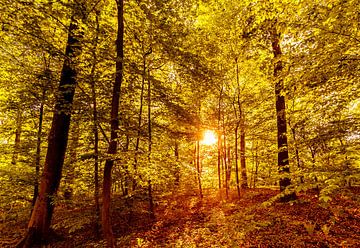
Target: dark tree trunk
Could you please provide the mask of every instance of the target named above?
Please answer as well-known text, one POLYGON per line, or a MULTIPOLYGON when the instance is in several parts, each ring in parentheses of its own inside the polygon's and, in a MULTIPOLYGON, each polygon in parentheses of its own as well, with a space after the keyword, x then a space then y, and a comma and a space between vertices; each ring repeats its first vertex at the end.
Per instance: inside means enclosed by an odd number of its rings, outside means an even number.
MULTIPOLYGON (((271 31, 271 38, 272 48, 275 60, 274 75, 276 81, 275 86, 276 105, 277 125, 277 132, 278 154, 278 165, 280 176, 281 176, 279 184, 280 184, 280 191, 284 192, 286 188, 291 185, 288 149, 287 132, 286 109, 284 92, 284 83, 281 74, 283 70, 283 65, 281 60, 282 52, 280 46, 280 34, 276 31, 275 23, 271 31)), ((281 197, 281 201, 285 202, 290 201, 296 199, 295 193, 286 193, 281 197)))
POLYGON ((179 145, 177 140, 175 140, 174 149, 174 154, 176 163, 175 166, 175 185, 178 186, 179 186, 180 180, 180 174, 179 157, 179 145))
POLYGON ((255 168, 254 179, 253 188, 256 188, 257 179, 258 175, 259 165, 258 152, 258 148, 256 145, 255 158, 255 168))
POLYGON ((148 138, 149 142, 148 145, 149 157, 151 157, 152 143, 152 133, 151 116, 151 83, 150 78, 151 80, 150 73, 150 68, 148 71, 148 90, 147 94, 148 106, 148 138))
POLYGON ((218 107, 218 141, 217 145, 218 153, 218 164, 217 162, 218 170, 218 179, 219 189, 220 191, 222 187, 221 182, 221 161, 222 159, 221 154, 222 134, 220 129, 221 129, 220 123, 221 119, 221 103, 222 97, 223 87, 221 87, 219 98, 218 107))
MULTIPOLYGON (((312 169, 314 173, 316 170, 316 157, 315 159, 316 153, 316 149, 317 151, 316 147, 309 146, 310 152, 311 152, 312 164, 312 169)), ((321 191, 319 190, 318 179, 315 173, 314 178, 314 179, 316 186, 315 188, 317 192, 321 191)))
POLYGON ((153 197, 152 192, 152 185, 151 180, 148 180, 148 189, 149 205, 149 214, 151 219, 154 220, 155 220, 156 216, 155 218, 155 213, 153 197))
POLYGON ((200 159, 200 142, 198 141, 196 141, 196 166, 198 179, 199 195, 201 200, 203 198, 202 187, 201 180, 201 176, 200 159))
POLYGON ((34 187, 34 191, 32 203, 32 206, 34 206, 39 192, 39 185, 40 167, 41 151, 41 147, 42 139, 41 141, 42 135, 43 118, 44 110, 44 104, 45 92, 46 92, 44 89, 40 104, 39 115, 39 119, 37 137, 36 151, 35 164, 35 174, 34 187))
POLYGON ((114 164, 114 160, 112 156, 116 155, 117 149, 118 140, 119 120, 119 113, 120 98, 121 86, 123 78, 123 67, 124 53, 123 49, 124 37, 123 9, 123 0, 117 0, 117 6, 118 12, 117 16, 118 20, 118 25, 116 45, 116 49, 117 53, 116 58, 116 66, 115 81, 113 87, 111 109, 111 118, 110 122, 111 126, 111 137, 107 153, 111 157, 106 160, 104 169, 103 188, 103 195, 102 218, 102 230, 107 243, 107 247, 116 247, 116 242, 112 231, 110 211, 112 179, 112 168, 114 164))
POLYGON ((226 175, 228 183, 228 188, 230 189, 231 172, 232 167, 231 160, 231 149, 230 145, 228 146, 227 147, 227 162, 228 160, 227 167, 227 173, 226 175))
POLYGON ((235 58, 236 67, 236 71, 237 91, 237 103, 239 112, 238 123, 236 128, 240 127, 240 159, 241 179, 241 187, 242 189, 246 189, 248 188, 247 177, 246 162, 245 151, 246 147, 245 140, 245 117, 243 108, 242 103, 240 98, 241 88, 240 90, 239 71, 238 58, 235 58))
POLYGON ((245 132, 244 115, 241 110, 240 113, 241 113, 240 120, 240 158, 241 176, 241 188, 243 189, 247 189, 248 187, 247 177, 246 160, 245 151, 246 147, 245 142, 245 132))
POLYGON ((98 62, 97 59, 97 55, 96 51, 98 46, 98 37, 100 33, 100 29, 99 22, 100 11, 96 9, 96 35, 94 40, 92 52, 93 58, 92 66, 90 74, 91 99, 92 103, 92 118, 93 124, 94 146, 94 191, 95 213, 95 231, 98 237, 99 235, 99 228, 100 214, 99 193, 99 141, 98 118, 97 106, 96 85, 96 79, 95 81, 96 67, 98 62))
MULTIPOLYGON (((229 186, 228 177, 228 169, 227 152, 227 147, 226 136, 224 132, 224 137, 223 142, 224 140, 223 149, 223 154, 224 172, 224 185, 226 194, 226 198, 228 198, 229 190, 228 184, 229 186)), ((224 128, 225 130, 225 125, 224 128)))
MULTIPOLYGON (((124 163, 125 176, 124 177, 124 192, 123 192, 126 197, 129 193, 130 176, 129 169, 127 163, 124 163)), ((129 134, 127 132, 126 137, 126 141, 124 149, 125 153, 126 152, 129 150, 130 140, 129 134)), ((126 129, 127 131, 129 127, 127 123, 125 123, 126 129)))
POLYGON ((217 170, 218 174, 218 179, 219 189, 220 191, 222 187, 221 176, 222 173, 221 172, 222 156, 220 155, 222 155, 221 151, 222 147, 221 149, 222 139, 220 129, 218 129, 218 139, 217 143, 218 157, 217 166, 218 172, 217 170))
POLYGON ((239 175, 238 158, 238 124, 235 129, 235 168, 236 182, 238 198, 240 198, 241 192, 240 192, 239 175))
POLYGON ((138 119, 137 134, 135 148, 134 167, 134 172, 135 176, 133 179, 133 191, 134 189, 135 191, 137 183, 136 180, 138 161, 138 154, 140 142, 141 130, 142 123, 143 107, 144 90, 146 77, 146 68, 147 70, 146 63, 146 58, 151 52, 152 51, 145 53, 143 56, 143 66, 142 79, 140 97, 140 104, 139 108, 138 119))
POLYGON ((48 146, 43 173, 40 184, 39 192, 28 226, 28 230, 23 240, 20 241, 17 247, 32 247, 35 242, 43 242, 49 237, 51 220, 55 203, 55 199, 60 182, 68 138, 72 107, 76 84, 76 71, 74 65, 74 61, 80 53, 81 48, 79 42, 82 34, 78 34, 78 25, 74 15, 70 24, 64 62, 61 75, 57 98, 56 98, 53 118, 48 141, 48 146))
MULTIPOLYGON (((152 134, 151 115, 151 82, 150 69, 148 69, 148 93, 147 97, 148 103, 148 160, 149 164, 151 164, 152 144, 152 134)), ((148 190, 149 204, 149 208, 150 218, 155 221, 155 212, 153 198, 152 189, 152 185, 151 180, 148 180, 148 190)), ((150 49, 148 55, 151 53, 151 49, 150 49)))
MULTIPOLYGON (((293 138, 295 149, 295 155, 298 169, 301 169, 300 159, 299 150, 297 142, 296 131, 295 127, 291 127, 291 131, 293 138)), ((300 182, 303 183, 304 183, 304 177, 302 174, 300 177, 300 182)))

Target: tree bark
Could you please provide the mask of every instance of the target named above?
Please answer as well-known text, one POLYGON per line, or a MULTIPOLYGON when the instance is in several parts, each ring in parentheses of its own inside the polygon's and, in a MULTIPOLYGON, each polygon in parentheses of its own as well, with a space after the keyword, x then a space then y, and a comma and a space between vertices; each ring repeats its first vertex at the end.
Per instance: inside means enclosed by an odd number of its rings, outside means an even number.
POLYGON ((227 155, 228 153, 227 158, 228 162, 227 169, 227 174, 228 188, 230 189, 231 172, 232 167, 231 160, 231 148, 229 144, 227 147, 227 155))
POLYGON ((123 0, 117 0, 117 8, 118 12, 117 17, 118 25, 116 45, 116 49, 117 53, 116 58, 116 68, 115 79, 113 87, 111 107, 111 118, 110 122, 111 128, 111 138, 107 152, 109 156, 105 163, 104 171, 103 186, 103 195, 102 218, 102 227, 103 233, 107 243, 107 247, 116 247, 116 242, 113 233, 111 223, 110 208, 111 202, 112 168, 114 164, 114 156, 117 151, 119 123, 119 113, 120 98, 121 86, 123 78, 123 67, 124 53, 123 49, 124 39, 123 6, 123 0))
POLYGON ((201 177, 200 160, 200 143, 198 139, 196 142, 196 166, 198 178, 199 194, 201 200, 203 197, 202 186, 201 181, 201 177))
POLYGON ((47 90, 43 90, 42 98, 41 99, 40 104, 39 115, 39 119, 37 135, 36 151, 35 164, 35 172, 34 191, 32 203, 32 206, 34 206, 39 192, 39 185, 40 167, 41 151, 41 147, 42 139, 41 141, 42 135, 43 120, 44 108, 44 102, 46 91, 47 90))
POLYGON ((100 31, 99 21, 100 11, 96 9, 96 34, 94 42, 92 51, 93 59, 92 66, 90 74, 91 100, 92 104, 92 118, 93 124, 94 146, 94 191, 95 213, 95 232, 98 237, 99 235, 99 228, 100 214, 99 191, 99 141, 98 118, 97 105, 96 86, 96 82, 95 77, 97 61, 97 54, 96 52, 98 44, 98 38, 100 31))
POLYGON ((17 247, 32 247, 35 242, 43 243, 48 238, 50 231, 50 227, 53 211, 55 204, 55 199, 60 182, 68 138, 72 107, 76 84, 76 73, 74 61, 81 51, 81 46, 79 41, 82 36, 78 31, 78 24, 73 14, 68 33, 68 37, 65 54, 65 59, 61 73, 60 84, 59 83, 58 94, 55 103, 54 113, 48 141, 48 146, 43 173, 40 184, 39 193, 34 206, 28 226, 28 230, 24 238, 18 243, 17 247))
MULTIPOLYGON (((148 93, 147 97, 148 103, 148 160, 149 164, 151 164, 152 144, 152 134, 151 115, 151 82, 150 69, 148 69, 148 93)), ((148 181, 148 190, 149 204, 149 208, 150 218, 155 221, 155 212, 153 199, 152 188, 152 184, 150 178, 148 181)), ((149 56, 152 51, 150 47, 148 54, 149 56)))
POLYGON ((218 153, 218 164, 217 162, 218 170, 218 179, 219 189, 220 191, 222 187, 221 182, 221 159, 222 161, 221 154, 222 134, 220 130, 221 128, 220 124, 221 118, 221 103, 222 97, 223 87, 221 87, 219 98, 218 107, 218 141, 217 145, 218 153))
MULTIPOLYGON (((275 22, 271 28, 271 39, 272 49, 275 61, 274 72, 274 76, 276 81, 275 84, 276 109, 277 121, 277 132, 278 154, 278 165, 280 176, 281 176, 279 184, 280 184, 280 191, 284 192, 286 188, 291 185, 288 149, 287 133, 286 110, 286 106, 284 92, 284 83, 281 74, 283 70, 283 65, 281 59, 282 53, 280 45, 280 34, 276 31, 275 22)), ((295 193, 286 193, 281 197, 281 201, 286 202, 296 199, 295 193)))
POLYGON ((174 145, 174 149, 175 163, 176 161, 174 173, 175 179, 175 185, 178 186, 179 186, 180 180, 180 173, 179 156, 179 145, 177 139, 175 139, 174 145))
POLYGON ((237 103, 239 112, 239 116, 238 123, 236 128, 240 127, 240 160, 241 180, 241 187, 242 189, 246 189, 248 188, 247 177, 246 162, 245 151, 246 147, 245 140, 245 117, 243 108, 242 103, 240 98, 240 94, 241 88, 240 90, 239 71, 238 58, 235 58, 236 68, 236 73, 237 91, 238 89, 237 96, 237 103))
MULTIPOLYGON (((138 159, 138 154, 140 142, 141 130, 142 121, 143 109, 144 90, 145 86, 146 74, 146 68, 147 70, 146 63, 146 57, 151 54, 152 50, 150 50, 144 54, 143 55, 143 66, 142 79, 140 97, 140 104, 139 108, 138 119, 137 134, 135 148, 134 167, 134 172, 135 176, 136 176, 137 173, 138 159)), ((137 183, 136 182, 136 177, 135 178, 134 176, 133 181, 133 190, 137 189, 136 188, 137 183)))
POLYGON ((240 124, 240 158, 241 176, 241 188, 243 189, 247 189, 248 187, 247 176, 246 161, 245 148, 246 150, 245 137, 245 132, 244 115, 242 111, 240 111, 241 115, 240 124))
POLYGON ((239 175, 238 158, 238 124, 235 129, 235 168, 236 178, 236 182, 238 198, 240 199, 241 194, 240 189, 239 179, 239 175))
MULTIPOLYGON (((227 147, 226 136, 224 132, 224 137, 223 142, 224 140, 223 149, 223 153, 224 169, 224 180, 225 184, 224 185, 226 194, 226 198, 228 198, 229 190, 228 184, 229 186, 228 177, 228 170, 227 151, 227 147)), ((222 127, 225 129, 225 126, 222 127)))

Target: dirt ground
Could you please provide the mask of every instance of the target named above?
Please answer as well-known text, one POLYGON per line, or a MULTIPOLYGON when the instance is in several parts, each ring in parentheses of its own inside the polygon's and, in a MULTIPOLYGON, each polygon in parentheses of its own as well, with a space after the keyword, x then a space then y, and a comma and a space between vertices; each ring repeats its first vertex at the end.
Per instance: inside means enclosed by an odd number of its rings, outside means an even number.
MULTIPOLYGON (((298 194, 298 198, 295 202, 283 203, 268 201, 279 192, 269 189, 253 189, 243 192, 239 200, 233 191, 226 200, 224 194, 211 190, 205 191, 204 198, 200 199, 196 193, 175 193, 156 199, 156 220, 151 219, 147 210, 147 202, 142 198, 127 199, 125 203, 124 198, 114 195, 112 226, 117 239, 118 247, 224 247, 360 247, 360 214, 359 203, 360 189, 356 188, 337 195, 328 203, 319 202, 314 192, 298 194)), ((53 225, 55 233, 46 247, 106 247, 96 226, 93 207, 91 200, 73 204, 62 204, 56 207, 53 225)), ((28 215, 28 208, 11 212, 0 220, 0 247, 13 247, 25 232, 28 215)))

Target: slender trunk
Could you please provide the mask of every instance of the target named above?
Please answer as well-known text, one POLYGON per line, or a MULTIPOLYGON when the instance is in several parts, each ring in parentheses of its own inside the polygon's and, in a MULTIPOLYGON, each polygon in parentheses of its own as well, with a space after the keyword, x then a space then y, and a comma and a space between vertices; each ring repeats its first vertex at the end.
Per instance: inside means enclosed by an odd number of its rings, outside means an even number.
POLYGON ((110 122, 111 126, 111 139, 109 144, 108 153, 110 158, 106 160, 104 169, 103 188, 103 195, 102 218, 102 227, 103 233, 107 243, 107 247, 116 247, 116 242, 113 233, 111 224, 110 207, 111 203, 112 173, 112 168, 114 164, 113 156, 117 153, 118 135, 117 133, 119 129, 119 113, 120 98, 121 86, 123 78, 123 67, 124 53, 123 49, 124 39, 123 7, 123 0, 117 0, 117 8, 118 12, 117 16, 118 20, 118 25, 116 45, 116 66, 115 79, 113 87, 111 109, 111 118, 110 122))
POLYGON ((226 193, 226 198, 228 198, 229 189, 228 184, 229 184, 227 174, 228 174, 228 170, 227 155, 227 147, 226 136, 224 132, 224 137, 223 142, 224 140, 223 149, 223 153, 224 169, 224 179, 225 185, 224 185, 226 193))
MULTIPOLYGON (((124 163, 125 176, 124 181, 124 194, 126 197, 129 193, 130 176, 129 169, 127 163, 124 163)), ((130 142, 130 138, 128 134, 126 134, 126 141, 124 150, 126 153, 129 149, 130 142)), ((128 124, 126 124, 125 125, 128 129, 128 124)))
MULTIPOLYGON (((296 133, 295 127, 291 128, 291 130, 294 142, 295 149, 295 153, 297 165, 298 169, 301 169, 300 160, 299 151, 297 142, 296 133)), ((304 183, 304 177, 302 174, 300 177, 300 182, 303 183, 304 183)))
POLYGON ((255 152, 255 170, 254 177, 253 188, 256 188, 257 179, 258 175, 259 162, 258 155, 258 146, 256 143, 255 152))
POLYGON ((199 140, 197 141, 196 142, 196 148, 197 146, 196 151, 197 151, 196 154, 196 164, 198 180, 199 191, 200 199, 204 198, 203 197, 201 181, 201 177, 200 160, 200 144, 199 140))
POLYGON ((247 189, 248 187, 247 176, 246 161, 245 148, 246 150, 245 139, 245 132, 244 115, 241 110, 240 113, 241 113, 240 132, 240 158, 241 176, 241 188, 243 189, 247 189))
POLYGON ((20 107, 19 107, 17 111, 16 123, 15 138, 13 154, 11 164, 14 165, 16 164, 20 150, 21 146, 21 142, 22 124, 22 111, 20 107))
POLYGON ((238 198, 240 199, 240 192, 241 194, 240 190, 239 177, 238 158, 238 124, 235 129, 235 168, 236 178, 236 182, 238 198))
POLYGON ((179 186, 180 180, 180 174, 179 157, 179 145, 177 140, 175 140, 174 149, 174 154, 176 163, 175 166, 175 185, 178 186, 179 186))
POLYGON ((149 141, 148 145, 149 157, 151 156, 152 144, 152 134, 151 117, 151 83, 150 78, 151 80, 150 73, 150 68, 148 71, 148 93, 147 97, 148 103, 148 137, 149 141))
POLYGON ((239 111, 239 120, 238 124, 240 128, 240 158, 241 178, 241 187, 242 189, 246 189, 248 188, 247 179, 246 160, 245 153, 245 146, 246 148, 245 141, 245 117, 243 108, 240 97, 240 90, 239 71, 238 58, 235 58, 236 68, 236 77, 238 94, 237 95, 237 103, 239 111))
POLYGON ((151 180, 148 180, 148 190, 149 204, 149 208, 150 218, 153 220, 155 220, 156 216, 155 218, 154 201, 153 203, 152 187, 151 180))
MULTIPOLYGON (((140 98, 140 102, 138 118, 137 135, 135 147, 134 169, 135 176, 136 176, 137 173, 138 159, 138 154, 140 142, 141 130, 142 121, 143 109, 144 90, 145 86, 146 72, 147 67, 146 66, 146 57, 152 52, 151 50, 149 51, 143 55, 143 65, 142 80, 140 98)), ((136 177, 135 178, 134 176, 133 183, 133 190, 137 189, 136 188, 137 183, 136 182, 136 177)))
POLYGON ((195 141, 195 144, 193 152, 194 152, 193 155, 193 159, 194 169, 196 170, 195 177, 195 179, 194 177, 196 184, 198 180, 197 177, 198 179, 197 166, 197 144, 195 141))
POLYGON ((93 60, 92 66, 90 74, 91 97, 92 103, 93 132, 94 138, 94 191, 95 213, 95 231, 98 237, 99 235, 99 228, 100 214, 99 191, 99 141, 98 118, 97 105, 96 86, 95 75, 96 71, 97 59, 97 54, 96 52, 98 44, 98 38, 100 31, 99 21, 100 11, 96 9, 96 34, 92 50, 93 60))
POLYGON ((220 129, 221 111, 221 101, 222 97, 223 87, 221 87, 219 99, 218 106, 218 143, 217 147, 218 151, 218 164, 217 162, 218 168, 218 179, 219 189, 220 191, 222 187, 221 182, 221 159, 222 161, 221 155, 221 151, 222 137, 220 129))
POLYGON ((227 148, 227 155, 228 153, 227 158, 228 162, 227 169, 227 173, 226 177, 227 176, 228 185, 229 191, 230 189, 231 173, 232 166, 231 163, 231 148, 229 145, 227 148))
POLYGON ((35 164, 35 174, 34 191, 32 203, 32 206, 34 206, 39 192, 39 185, 40 167, 41 151, 41 147, 42 139, 41 141, 42 135, 43 118, 44 110, 44 100, 46 91, 44 89, 42 96, 40 104, 39 115, 39 119, 37 137, 36 151, 35 164))
MULTIPOLYGON (((148 69, 148 100, 148 135, 149 139, 148 148, 148 161, 150 165, 151 163, 152 143, 152 135, 151 116, 151 84, 150 69, 148 69)), ((152 185, 151 180, 148 180, 148 190, 149 204, 149 208, 150 218, 154 220, 155 220, 155 211, 154 207, 152 189, 152 185)), ((151 52, 151 48, 150 51, 148 54, 152 53, 151 52)))
POLYGON ((138 119, 137 134, 135 148, 134 167, 133 166, 135 176, 133 179, 133 192, 136 188, 136 184, 137 185, 136 180, 138 161, 138 153, 140 141, 141 129, 142 121, 143 105, 144 89, 145 85, 146 69, 146 55, 144 55, 143 58, 143 67, 142 80, 140 98, 140 104, 139 108, 138 119))
POLYGON ((50 230, 50 226, 57 192, 60 182, 68 138, 73 99, 75 91, 76 82, 76 71, 74 65, 74 61, 80 53, 81 47, 79 43, 82 34, 78 32, 78 24, 73 14, 70 24, 65 54, 65 60, 63 65, 57 97, 55 103, 54 113, 48 141, 48 146, 43 173, 40 184, 39 193, 34 206, 28 226, 28 231, 24 238, 18 243, 17 247, 32 247, 35 242, 44 242, 48 237, 50 230))
POLYGON ((254 181, 253 188, 256 188, 257 179, 258 175, 259 166, 258 151, 256 147, 255 162, 255 170, 254 181))
MULTIPOLYGON (((282 78, 283 65, 281 60, 282 52, 280 46, 280 34, 276 31, 275 23, 271 31, 271 38, 272 48, 275 60, 274 75, 276 81, 275 86, 276 107, 277 123, 277 132, 278 154, 278 164, 279 172, 281 176, 279 184, 280 184, 280 191, 284 192, 286 188, 291 185, 288 150, 287 131, 286 112, 285 97, 283 93, 284 89, 284 82, 282 78)), ((286 193, 281 197, 281 201, 286 202, 296 199, 295 193, 286 193)))
POLYGON ((225 188, 226 194, 226 198, 228 198, 228 182, 226 177, 227 171, 227 160, 226 147, 227 149, 226 134, 225 117, 225 116, 223 113, 222 120, 222 125, 223 139, 223 143, 222 147, 223 149, 221 150, 223 161, 222 159, 223 167, 222 165, 223 177, 223 183, 224 183, 223 187, 225 188))
MULTIPOLYGON (((316 148, 314 148, 310 146, 309 149, 310 147, 312 162, 312 171, 315 172, 316 170, 316 157, 315 159, 316 153, 316 148)), ((316 189, 319 193, 318 179, 315 173, 314 178, 314 180, 316 184, 316 189)))

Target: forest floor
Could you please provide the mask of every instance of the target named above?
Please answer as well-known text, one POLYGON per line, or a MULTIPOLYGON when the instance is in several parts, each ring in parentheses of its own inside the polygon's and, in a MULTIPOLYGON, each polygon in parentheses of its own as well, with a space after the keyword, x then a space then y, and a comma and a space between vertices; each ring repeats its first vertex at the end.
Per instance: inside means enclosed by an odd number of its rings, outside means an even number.
MULTIPOLYGON (((314 193, 299 194, 298 200, 290 203, 266 202, 278 192, 270 189, 251 189, 246 191, 239 200, 233 192, 227 200, 214 191, 204 192, 204 197, 201 201, 196 194, 171 194, 157 199, 156 206, 156 219, 152 220, 149 216, 147 209, 147 202, 142 198, 128 200, 126 204, 120 196, 114 196, 112 225, 117 239, 118 247, 211 247, 360 247, 360 206, 359 201, 360 189, 351 189, 351 194, 339 194, 326 204, 320 203, 314 193)), ((89 202, 84 201, 76 204, 62 204, 56 207, 53 226, 57 235, 47 247, 105 247, 103 241, 95 232, 93 205, 89 202)), ((0 219, 0 247, 13 247, 25 231, 27 217, 24 213, 0 219)))

